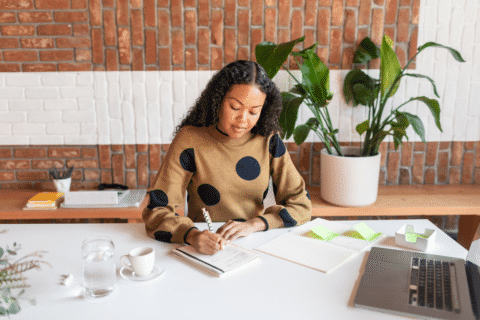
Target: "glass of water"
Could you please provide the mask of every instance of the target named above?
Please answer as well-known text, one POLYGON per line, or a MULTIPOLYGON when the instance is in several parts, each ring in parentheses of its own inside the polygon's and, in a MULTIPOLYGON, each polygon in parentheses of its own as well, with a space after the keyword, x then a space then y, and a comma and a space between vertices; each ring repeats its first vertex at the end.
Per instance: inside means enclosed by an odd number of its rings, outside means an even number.
POLYGON ((107 237, 97 237, 84 240, 82 248, 83 262, 83 277, 84 295, 88 298, 97 298, 106 296, 112 292, 115 286, 116 274, 116 270, 114 256, 114 245, 112 240, 107 237))

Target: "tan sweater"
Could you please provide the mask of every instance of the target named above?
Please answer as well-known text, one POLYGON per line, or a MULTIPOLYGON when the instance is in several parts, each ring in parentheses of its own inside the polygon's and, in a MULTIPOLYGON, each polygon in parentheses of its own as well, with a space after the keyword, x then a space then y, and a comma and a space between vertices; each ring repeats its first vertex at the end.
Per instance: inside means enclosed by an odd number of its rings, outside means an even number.
POLYGON ((202 211, 204 207, 209 211, 213 222, 225 222, 231 219, 249 220, 258 216, 266 222, 267 228, 290 227, 307 222, 311 217, 311 203, 304 181, 294 166, 284 144, 277 133, 266 136, 247 134, 238 139, 232 139, 213 126, 200 128, 186 125, 176 135, 171 144, 156 178, 156 182, 150 192, 150 202, 143 212, 143 217, 148 235, 160 241, 184 243, 188 233, 194 226, 193 222, 204 222, 202 211), (263 201, 267 194, 270 176, 273 182, 276 205, 264 209, 263 201), (184 205, 186 190, 188 194, 188 217, 180 216, 174 210, 184 205))

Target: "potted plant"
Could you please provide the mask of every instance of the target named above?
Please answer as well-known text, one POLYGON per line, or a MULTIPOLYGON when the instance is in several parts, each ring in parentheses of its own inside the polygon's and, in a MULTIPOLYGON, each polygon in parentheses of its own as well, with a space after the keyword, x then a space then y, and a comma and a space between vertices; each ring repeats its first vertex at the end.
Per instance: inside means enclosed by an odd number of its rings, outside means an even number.
POLYGON ((424 102, 431 111, 440 130, 440 109, 438 101, 423 96, 412 98, 399 106, 386 111, 387 102, 396 92, 403 76, 407 76, 428 79, 432 84, 438 98, 434 81, 425 75, 406 73, 408 66, 419 53, 429 47, 442 47, 448 49, 457 61, 464 61, 460 54, 454 49, 432 42, 427 43, 418 48, 416 54, 402 70, 393 48, 393 42, 385 35, 380 49, 367 37, 362 41, 354 56, 354 64, 366 63, 377 58, 381 58, 380 79, 373 78, 361 70, 355 68, 348 73, 344 82, 344 95, 347 102, 353 101, 354 106, 361 104, 368 107, 368 118, 356 126, 356 130, 362 137, 361 147, 340 147, 336 137, 338 130, 333 128, 326 105, 333 96, 330 91, 328 70, 315 53, 315 45, 299 52, 292 52, 295 45, 305 39, 302 38, 277 45, 270 42, 263 42, 256 46, 257 62, 262 65, 272 79, 289 55, 302 58, 303 63, 298 62, 302 75, 301 83, 285 68, 297 83, 289 92, 282 92, 284 108, 280 117, 280 124, 284 131, 284 137, 289 138, 293 132, 295 142, 300 145, 306 138, 310 130, 314 130, 326 146, 321 152, 321 194, 324 201, 343 206, 364 206, 374 203, 377 197, 381 155, 378 150, 381 142, 389 135, 393 136, 396 149, 401 144, 403 137, 407 138, 406 129, 411 124, 415 132, 425 141, 423 124, 419 117, 399 109, 409 102, 417 100, 424 102), (315 116, 302 125, 295 127, 299 108, 303 101, 307 105, 315 116), (321 100, 321 104, 310 103, 321 100), (383 115, 389 111, 388 117, 383 115), (317 99, 324 96, 325 100, 317 99))
POLYGON ((464 62, 459 52, 451 48, 433 42, 429 42, 419 47, 416 54, 407 63, 403 70, 393 49, 393 42, 388 36, 384 36, 380 49, 367 36, 360 44, 354 55, 353 64, 360 64, 367 63, 374 59, 380 58, 380 75, 379 79, 372 77, 361 70, 354 67, 345 77, 343 91, 347 103, 352 101, 354 106, 361 104, 368 108, 367 119, 356 126, 356 130, 361 137, 362 141, 360 147, 344 147, 344 154, 354 157, 349 159, 321 151, 321 188, 322 198, 331 203, 347 206, 361 206, 368 205, 376 201, 380 166, 380 155, 379 151, 380 143, 389 135, 393 137, 395 150, 401 145, 404 137, 408 140, 406 129, 411 125, 415 133, 425 142, 425 133, 423 124, 420 118, 413 114, 399 110, 408 103, 415 101, 421 101, 429 108, 435 120, 436 126, 441 130, 439 101, 423 96, 413 97, 398 106, 390 106, 386 104, 396 92, 403 77, 414 77, 428 80, 432 84, 435 95, 439 97, 433 80, 425 75, 407 72, 407 68, 419 53, 430 47, 439 47, 448 49, 457 61, 464 62), (350 166, 356 162, 365 164, 364 169, 350 166))
POLYGON ((329 153, 343 154, 336 136, 338 129, 334 128, 327 107, 328 102, 332 99, 333 94, 330 90, 329 71, 325 65, 318 56, 315 51, 317 43, 299 52, 292 51, 297 43, 304 41, 305 36, 291 41, 279 44, 268 42, 263 42, 257 45, 255 49, 256 57, 257 62, 263 67, 271 79, 277 74, 282 66, 294 80, 297 84, 288 91, 281 92, 283 108, 279 119, 279 123, 283 131, 281 138, 289 139, 292 135, 296 144, 299 145, 304 142, 312 129, 324 144, 329 153), (289 56, 293 57, 299 65, 302 77, 299 81, 283 64, 289 56), (302 103, 308 107, 314 116, 308 119, 306 123, 296 126, 299 109, 302 103))

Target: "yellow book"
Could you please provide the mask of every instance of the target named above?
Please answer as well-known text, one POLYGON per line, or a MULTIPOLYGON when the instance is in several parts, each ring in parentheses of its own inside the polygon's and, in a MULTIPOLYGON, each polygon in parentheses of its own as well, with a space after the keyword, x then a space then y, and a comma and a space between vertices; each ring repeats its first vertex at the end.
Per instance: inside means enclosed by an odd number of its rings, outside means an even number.
POLYGON ((61 198, 64 194, 65 193, 57 192, 42 192, 29 199, 28 202, 29 204, 44 205, 50 205, 54 204, 61 199, 61 198))

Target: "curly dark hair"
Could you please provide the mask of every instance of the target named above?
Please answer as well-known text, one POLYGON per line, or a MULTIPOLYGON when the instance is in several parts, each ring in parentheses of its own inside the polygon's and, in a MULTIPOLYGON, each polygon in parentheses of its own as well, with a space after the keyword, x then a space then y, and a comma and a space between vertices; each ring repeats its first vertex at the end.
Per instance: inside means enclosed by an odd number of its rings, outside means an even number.
POLYGON ((197 100, 195 104, 188 112, 176 129, 173 136, 177 134, 183 126, 189 125, 197 127, 204 127, 212 125, 216 125, 219 121, 219 113, 224 97, 233 85, 238 84, 256 84, 262 92, 266 94, 266 99, 262 109, 260 117, 257 123, 250 131, 254 134, 258 133, 263 136, 267 136, 273 132, 283 133, 278 121, 282 108, 282 104, 281 95, 274 82, 268 76, 266 72, 258 63, 250 61, 239 60, 229 64, 215 74, 208 83, 205 89, 197 100))

